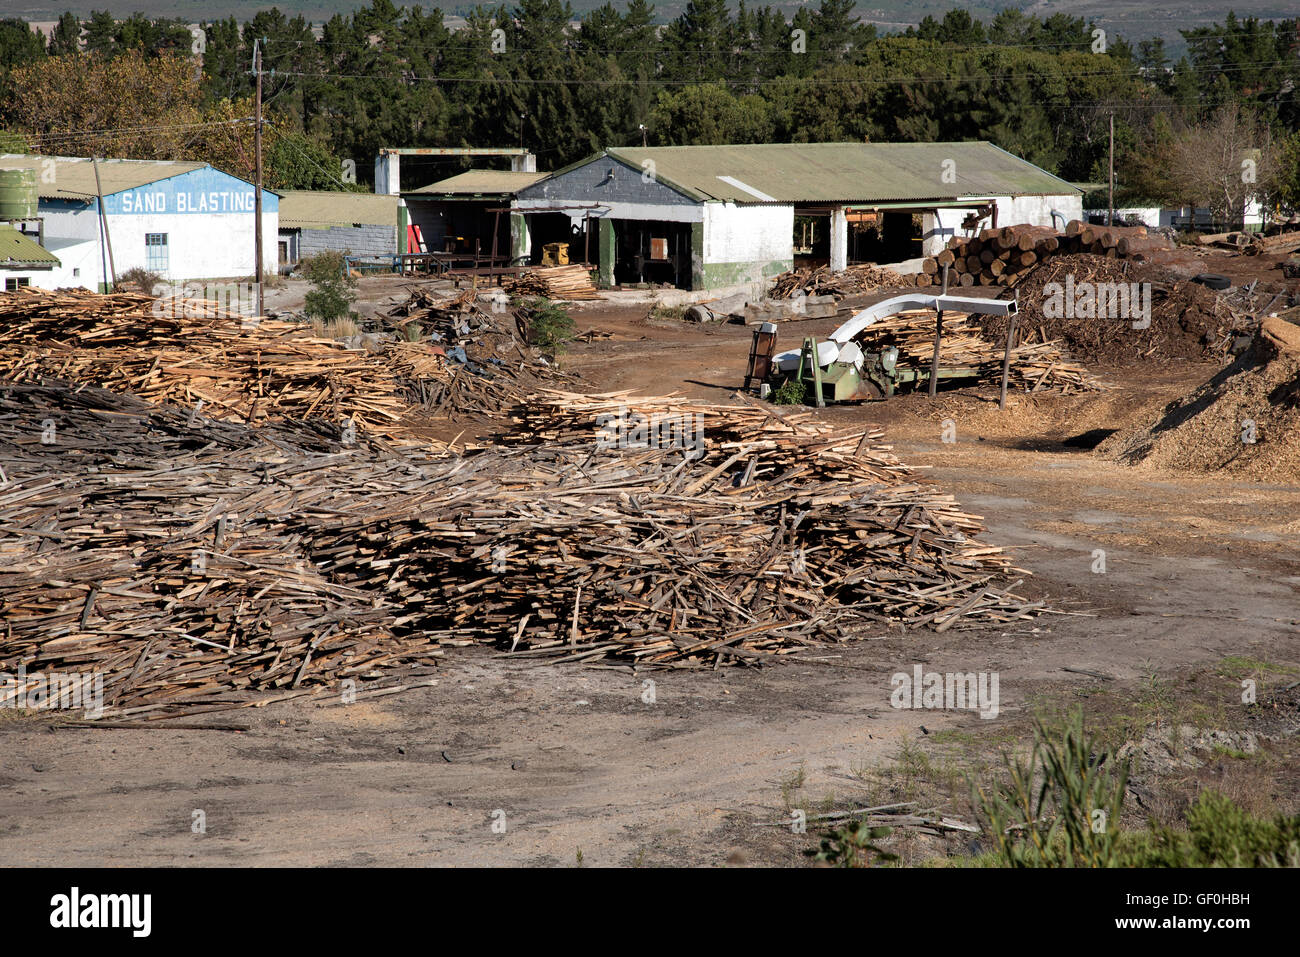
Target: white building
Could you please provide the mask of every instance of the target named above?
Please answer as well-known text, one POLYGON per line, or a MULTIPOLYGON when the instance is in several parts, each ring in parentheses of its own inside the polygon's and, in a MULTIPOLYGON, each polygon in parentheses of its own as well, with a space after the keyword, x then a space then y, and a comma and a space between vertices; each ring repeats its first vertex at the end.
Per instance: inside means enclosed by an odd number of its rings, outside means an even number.
MULTIPOLYGON (((43 246, 59 259, 60 266, 32 279, 32 284, 47 288, 78 287, 103 289, 111 272, 119 276, 132 268, 141 267, 171 282, 247 278, 255 273, 254 185, 200 162, 108 160, 30 155, 0 154, 0 169, 31 168, 36 169, 39 222, 24 224, 25 233, 41 235, 43 246), (99 195, 103 197, 105 236, 101 230, 99 195)), ((278 195, 263 189, 263 263, 266 273, 274 273, 277 257, 278 195)))
POLYGON ((541 244, 568 242, 571 261, 586 257, 598 264, 602 283, 661 282, 696 289, 764 281, 799 264, 828 264, 836 271, 855 261, 891 263, 937 253, 951 236, 994 225, 1033 224, 1060 228, 1083 213, 1079 188, 987 142, 959 143, 829 143, 699 146, 609 149, 518 190, 510 211, 527 222, 520 245, 535 260, 541 244))

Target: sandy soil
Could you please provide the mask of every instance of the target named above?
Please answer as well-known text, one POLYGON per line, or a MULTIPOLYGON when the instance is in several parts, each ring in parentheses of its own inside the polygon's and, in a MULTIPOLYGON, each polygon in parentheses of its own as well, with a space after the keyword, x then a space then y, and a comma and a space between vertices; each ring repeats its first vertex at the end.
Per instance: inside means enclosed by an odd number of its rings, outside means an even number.
MULTIPOLYGON (((810 652, 761 669, 640 672, 621 667, 527 666, 476 648, 450 655, 430 686, 345 706, 331 700, 303 700, 214 716, 210 723, 242 725, 246 731, 62 729, 41 718, 0 717, 0 855, 11 864, 771 865, 800 863, 814 837, 760 824, 788 821, 788 809, 839 806, 893 794, 871 771, 896 766, 900 750, 968 737, 982 762, 1007 740, 1022 739, 1027 719, 1046 701, 1102 708, 1096 672, 1125 709, 1158 679, 1212 672, 1228 659, 1300 664, 1300 483, 1270 486, 1129 469, 1100 458, 1090 448, 1110 430, 1128 427, 1209 377, 1205 365, 1183 363, 1154 369, 1104 370, 1117 388, 1100 396, 1020 398, 1002 413, 984 392, 963 392, 828 409, 818 413, 844 423, 881 422, 898 453, 987 519, 989 541, 1012 547, 1029 575, 1023 588, 1065 612, 1010 630, 867 634, 859 643, 810 652), (889 676, 918 664, 928 671, 997 671, 1002 711, 990 721, 967 712, 894 710, 889 676), (955 422, 957 442, 941 442, 941 421, 955 422), (205 812, 206 833, 193 828, 194 811, 205 812), (1095 571, 1097 550, 1105 551, 1105 573, 1095 571)), ((697 326, 647 318, 645 307, 591 304, 574 309, 577 328, 610 331, 615 337, 577 344, 564 362, 598 390, 676 391, 721 401, 740 384, 751 331, 743 326, 697 326)), ((1234 720, 1232 681, 1202 681, 1198 694, 1221 700, 1223 720, 1234 720)), ((782 327, 782 341, 834 327, 828 319, 782 327)), ((1279 804, 1295 801, 1296 784, 1276 779, 1279 804)))

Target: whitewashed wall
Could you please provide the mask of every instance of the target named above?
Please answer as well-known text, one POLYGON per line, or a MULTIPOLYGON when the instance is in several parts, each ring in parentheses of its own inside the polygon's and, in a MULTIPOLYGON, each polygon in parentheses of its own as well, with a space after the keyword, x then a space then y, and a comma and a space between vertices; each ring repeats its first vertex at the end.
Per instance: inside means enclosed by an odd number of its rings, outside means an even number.
MULTIPOLYGON (((1077 193, 1059 195, 1004 197, 996 198, 998 225, 1024 224, 1046 226, 1053 226, 1052 210, 1059 213, 1054 226, 1061 228, 1070 220, 1083 218, 1082 195, 1077 193)), ((939 252, 953 235, 964 234, 961 228, 961 221, 983 203, 973 203, 967 208, 943 208, 922 215, 923 255, 932 256, 939 252)))
POLYGON ((764 262, 775 260, 793 260, 793 244, 794 207, 769 205, 740 206, 730 203, 709 203, 704 206, 704 264, 717 263, 764 262))

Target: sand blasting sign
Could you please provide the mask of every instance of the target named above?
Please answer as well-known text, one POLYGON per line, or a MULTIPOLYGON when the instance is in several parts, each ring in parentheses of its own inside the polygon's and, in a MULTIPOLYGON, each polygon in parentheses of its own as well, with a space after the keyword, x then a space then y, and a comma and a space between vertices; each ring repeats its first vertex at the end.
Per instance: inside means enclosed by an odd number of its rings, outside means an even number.
MULTIPOLYGON (((255 209, 254 186, 233 177, 207 168, 105 196, 105 209, 108 214, 125 215, 191 214, 252 214, 255 209)), ((263 191, 263 210, 269 212, 277 209, 277 197, 268 191, 263 191)))

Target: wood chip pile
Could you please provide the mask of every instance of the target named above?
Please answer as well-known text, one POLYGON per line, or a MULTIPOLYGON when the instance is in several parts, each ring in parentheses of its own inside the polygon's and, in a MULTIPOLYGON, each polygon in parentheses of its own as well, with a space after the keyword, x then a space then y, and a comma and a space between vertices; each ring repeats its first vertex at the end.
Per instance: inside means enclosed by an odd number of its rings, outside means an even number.
MULTIPOLYGON (((1091 366, 1182 359, 1222 359, 1235 337, 1253 332, 1255 318, 1230 306, 1228 298, 1194 282, 1150 282, 1150 325, 1136 330, 1130 318, 1080 316, 1046 308, 1052 291, 1062 296, 1067 283, 1077 290, 1085 284, 1141 284, 1146 267, 1086 253, 1051 258, 1018 288, 1017 339, 1030 344, 1052 342, 1065 349, 1072 357, 1091 366)), ((986 317, 982 323, 984 334, 995 347, 1005 341, 1006 318, 986 317)))
POLYGON ((807 415, 703 405, 673 398, 544 394, 515 410, 524 434, 515 444, 464 457, 439 458, 364 441, 346 450, 309 426, 250 429, 94 389, 9 383, 0 387, 0 611, 0 671, 102 672, 107 704, 115 714, 184 713, 246 704, 251 693, 284 697, 376 677, 393 665, 426 664, 444 647, 482 642, 523 655, 673 666, 749 662, 897 627, 961 628, 1033 617, 1042 607, 1013 594, 1015 572, 1001 549, 979 542, 980 520, 897 461, 874 429, 834 432, 807 415), (652 419, 654 436, 703 434, 702 446, 624 448, 614 435, 638 436, 652 419))
POLYGON ((555 300, 597 300, 603 298, 592 281, 589 269, 580 263, 566 266, 542 267, 527 270, 517 278, 503 280, 501 287, 514 295, 538 295, 555 300))

